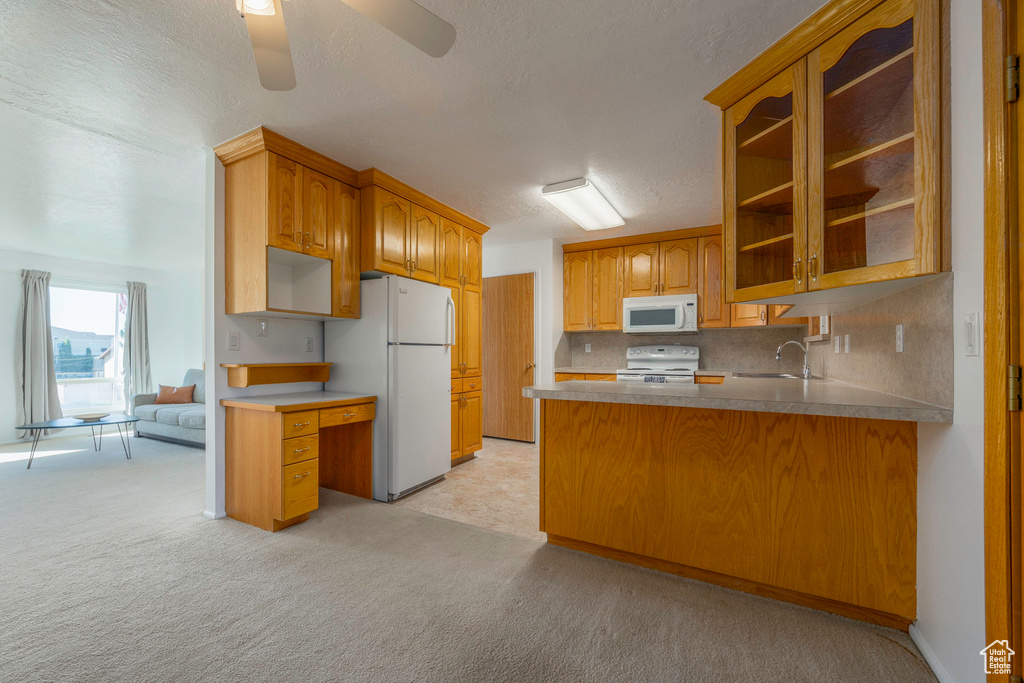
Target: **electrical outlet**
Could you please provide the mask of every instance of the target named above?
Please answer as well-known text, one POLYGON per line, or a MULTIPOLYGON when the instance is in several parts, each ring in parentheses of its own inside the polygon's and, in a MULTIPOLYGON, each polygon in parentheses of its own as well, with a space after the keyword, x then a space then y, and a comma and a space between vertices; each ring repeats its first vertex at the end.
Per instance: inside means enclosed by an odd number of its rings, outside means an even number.
POLYGON ((849 355, 850 352, 850 334, 845 334, 844 337, 844 352, 849 355))
POLYGON ((228 332, 227 343, 227 351, 238 351, 240 348, 240 341, 238 332, 228 332))
POLYGON ((834 353, 837 354, 841 353, 841 337, 837 335, 834 338, 834 353))
POLYGON ((973 312, 964 315, 965 352, 965 356, 980 356, 980 333, 979 312, 973 312))
POLYGON ((257 319, 257 337, 268 337, 268 321, 265 319, 257 319))
POLYGON ((312 337, 305 337, 305 351, 310 354, 313 350, 313 341, 314 341, 312 337))
POLYGON ((896 327, 896 351, 900 353, 904 352, 904 331, 903 324, 897 324, 896 327))
POLYGON ((585 344, 585 353, 591 353, 591 345, 592 344, 589 343, 585 344))

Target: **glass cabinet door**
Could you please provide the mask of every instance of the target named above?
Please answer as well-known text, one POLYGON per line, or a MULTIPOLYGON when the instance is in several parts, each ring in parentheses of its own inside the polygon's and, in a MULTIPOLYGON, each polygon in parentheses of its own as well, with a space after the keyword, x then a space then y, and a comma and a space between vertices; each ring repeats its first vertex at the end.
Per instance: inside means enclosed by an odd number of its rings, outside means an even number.
POLYGON ((806 152, 804 123, 805 111, 806 64, 801 60, 725 111, 725 253, 732 263, 727 264, 727 301, 742 301, 789 294, 806 289, 804 277, 806 234, 806 152))
POLYGON ((939 216, 933 205, 937 197, 934 180, 937 169, 931 145, 933 101, 916 86, 918 67, 930 55, 919 55, 914 36, 927 35, 915 30, 914 0, 890 0, 848 27, 808 56, 808 181, 808 288, 813 290, 911 276, 937 270, 929 255, 919 259, 921 249, 937 243, 939 216))

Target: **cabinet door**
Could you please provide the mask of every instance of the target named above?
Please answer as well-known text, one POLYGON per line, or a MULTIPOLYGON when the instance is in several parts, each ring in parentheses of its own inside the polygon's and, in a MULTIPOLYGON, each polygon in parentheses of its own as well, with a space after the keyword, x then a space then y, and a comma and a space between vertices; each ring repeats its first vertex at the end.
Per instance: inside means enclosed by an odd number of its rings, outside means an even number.
POLYGON ((268 245, 282 249, 294 251, 303 251, 300 214, 301 174, 299 165, 283 157, 268 152, 268 245))
POLYGON ((375 198, 375 269, 383 272, 409 276, 411 259, 408 241, 411 225, 411 202, 379 188, 374 188, 375 198))
POLYGON ((479 377, 482 373, 482 293, 463 287, 461 301, 461 316, 462 328, 460 332, 461 355, 464 377, 479 377))
POLYGON ((452 394, 451 399, 451 460, 456 460, 462 456, 462 402, 463 398, 462 394, 452 394))
POLYGON ((334 214, 334 204, 337 181, 325 175, 304 167, 299 167, 302 181, 301 224, 303 232, 302 242, 304 251, 311 255, 328 259, 333 257, 335 223, 334 214))
POLYGON ((700 283, 698 295, 698 326, 702 328, 712 328, 731 327, 730 306, 725 303, 722 242, 721 236, 700 237, 698 242, 699 272, 698 279, 700 283))
POLYGON ((435 283, 439 283, 440 265, 438 242, 440 227, 440 216, 413 203, 410 242, 410 253, 412 272, 412 277, 418 280, 435 283))
POLYGON ((726 288, 726 301, 744 301, 805 291, 806 207, 806 60, 801 60, 725 111, 724 221, 726 288))
POLYGON ((462 377, 462 348, 461 339, 463 332, 463 326, 460 315, 462 309, 461 302, 461 288, 454 287, 450 289, 455 308, 454 318, 455 322, 455 328, 454 343, 450 349, 451 369, 451 376, 453 379, 462 377))
POLYGON ((695 294, 698 290, 698 238, 688 238, 660 243, 660 270, 661 294, 669 295, 680 294, 695 294))
POLYGON ((462 269, 462 242, 465 229, 460 225, 442 217, 440 221, 440 235, 439 239, 440 257, 440 285, 457 288, 461 285, 462 269))
POLYGON ((622 330, 622 273, 623 251, 621 247, 594 250, 593 255, 593 286, 592 290, 593 308, 593 330, 622 330))
POLYGON ((563 277, 563 330, 568 331, 579 331, 591 329, 592 319, 592 307, 593 251, 565 253, 563 259, 564 272, 563 277))
POLYGON ((939 246, 942 220, 939 205, 939 150, 938 40, 933 11, 921 18, 913 16, 913 0, 890 0, 856 21, 812 53, 808 59, 809 288, 814 290, 934 273, 940 269, 939 246))
POLYGON ((464 287, 473 291, 482 292, 482 236, 468 229, 463 229, 462 267, 464 287))
POLYGON ((332 310, 335 317, 358 318, 360 314, 360 271, 359 190, 337 181, 334 185, 333 213, 334 221, 333 274, 332 310))
POLYGON ((767 319, 768 315, 767 306, 762 305, 738 304, 731 307, 731 327, 740 327, 763 326, 767 324, 767 319))
POLYGON ((482 449, 483 428, 482 391, 463 393, 463 406, 461 418, 462 428, 462 456, 468 455, 482 449))
POLYGON ((770 305, 768 308, 768 325, 797 326, 806 326, 809 320, 805 317, 781 317, 793 307, 790 305, 770 305))
POLYGON ((655 296, 660 292, 659 247, 658 243, 651 243, 624 247, 623 288, 623 297, 655 296))

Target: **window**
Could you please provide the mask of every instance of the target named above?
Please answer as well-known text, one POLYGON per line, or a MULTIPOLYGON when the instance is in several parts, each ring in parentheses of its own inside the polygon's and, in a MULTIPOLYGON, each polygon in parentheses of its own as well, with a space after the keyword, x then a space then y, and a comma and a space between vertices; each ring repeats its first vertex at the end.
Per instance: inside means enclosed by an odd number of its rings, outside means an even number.
POLYGON ((124 335, 124 318, 127 305, 127 290, 112 287, 106 291, 57 284, 50 287, 50 311, 55 370, 61 407, 65 415, 98 410, 121 410, 125 409, 122 359, 124 335))

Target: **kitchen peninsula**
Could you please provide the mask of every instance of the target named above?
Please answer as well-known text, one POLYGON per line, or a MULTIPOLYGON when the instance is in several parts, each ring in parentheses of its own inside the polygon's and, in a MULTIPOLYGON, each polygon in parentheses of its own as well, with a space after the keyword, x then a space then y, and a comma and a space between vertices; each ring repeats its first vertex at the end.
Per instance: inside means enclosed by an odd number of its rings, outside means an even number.
POLYGON ((826 380, 725 378, 724 384, 656 386, 574 381, 524 388, 526 397, 541 399, 540 524, 550 543, 906 630, 916 613, 917 422, 950 423, 952 410, 826 380))

